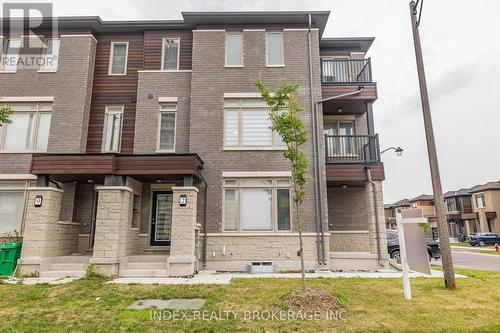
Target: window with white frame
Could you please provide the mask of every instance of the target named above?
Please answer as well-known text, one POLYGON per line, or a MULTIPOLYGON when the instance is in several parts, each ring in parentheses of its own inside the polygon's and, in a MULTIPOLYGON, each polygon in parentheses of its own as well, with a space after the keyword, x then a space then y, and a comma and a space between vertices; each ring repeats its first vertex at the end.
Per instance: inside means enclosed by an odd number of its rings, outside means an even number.
POLYGON ((3 125, 0 129, 0 151, 7 152, 46 152, 47 150, 50 127, 51 123, 52 109, 52 103, 12 103, 10 104, 0 104, 0 107, 8 107, 14 111, 9 117, 11 123, 3 125))
POLYGON ((44 61, 41 70, 46 71, 57 71, 60 45, 60 39, 52 38, 46 40, 45 46, 43 51, 43 55, 44 61))
POLYGON ((231 67, 239 67, 243 66, 243 43, 242 45, 243 36, 241 32, 230 32, 226 34, 226 66, 231 67))
POLYGON ((21 46, 21 39, 5 39, 3 44, 2 51, 2 57, 0 65, 1 70, 5 72, 15 72, 17 69, 17 65, 19 57, 19 54, 21 46))
POLYGON ((283 38, 283 32, 267 32, 266 37, 266 60, 267 66, 284 66, 283 38))
POLYGON ((175 143, 176 127, 177 103, 160 103, 159 114, 158 139, 158 146, 157 148, 158 152, 175 152, 175 143))
POLYGON ((0 182, 0 236, 9 233, 14 236, 14 231, 21 232, 24 210, 26 187, 26 182, 0 182))
POLYGON ((180 38, 172 38, 168 37, 163 39, 162 56, 162 70, 179 70, 180 45, 180 38))
POLYGON ((246 149, 259 148, 284 148, 285 145, 281 137, 278 133, 272 131, 269 116, 269 107, 262 99, 225 99, 224 104, 224 117, 225 126, 224 145, 227 149, 236 148, 246 149))
POLYGON ((485 208, 486 206, 485 202, 485 198, 484 194, 478 194, 476 195, 475 196, 476 204, 477 208, 485 208))
POLYGON ((240 178, 238 179, 224 179, 224 191, 223 195, 224 207, 224 231, 235 231, 291 231, 291 199, 290 180, 286 178, 240 178))
POLYGON ((106 106, 105 110, 105 114, 103 136, 103 152, 119 152, 121 143, 121 137, 123 118, 123 114, 124 106, 106 106))
POLYGON ((126 75, 127 70, 128 52, 128 42, 112 42, 111 44, 110 55, 109 68, 108 75, 126 75))

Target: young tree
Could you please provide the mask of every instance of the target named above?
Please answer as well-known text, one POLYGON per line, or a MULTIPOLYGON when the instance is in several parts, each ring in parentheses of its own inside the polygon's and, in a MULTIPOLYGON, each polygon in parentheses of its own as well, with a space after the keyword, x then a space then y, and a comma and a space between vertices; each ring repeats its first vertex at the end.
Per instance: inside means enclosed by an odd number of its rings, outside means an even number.
POLYGON ((4 126, 3 125, 3 124, 7 124, 13 122, 9 119, 10 113, 11 115, 12 111, 9 107, 3 107, 1 108, 0 109, 0 127, 4 126))
POLYGON ((283 141, 286 145, 286 150, 283 155, 291 162, 293 187, 294 217, 298 224, 299 242, 299 252, 301 264, 302 282, 302 289, 305 291, 307 287, 305 277, 304 254, 302 232, 303 220, 302 209, 301 207, 305 197, 305 187, 308 177, 307 169, 308 165, 308 160, 301 148, 307 141, 307 135, 305 123, 299 116, 303 109, 296 99, 294 94, 299 85, 291 84, 284 80, 280 81, 277 89, 272 94, 264 84, 260 75, 256 79, 255 84, 259 90, 264 100, 270 108, 269 114, 272 130, 281 135, 283 141))

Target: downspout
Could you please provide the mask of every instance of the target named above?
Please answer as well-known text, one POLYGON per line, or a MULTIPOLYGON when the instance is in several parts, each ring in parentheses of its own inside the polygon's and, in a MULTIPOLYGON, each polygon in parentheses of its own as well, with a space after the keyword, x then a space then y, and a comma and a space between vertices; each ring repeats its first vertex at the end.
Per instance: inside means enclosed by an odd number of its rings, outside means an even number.
POLYGON ((373 202, 374 206, 375 222, 377 248, 377 252, 378 262, 381 267, 384 267, 382 260, 381 249, 379 220, 378 209, 376 183, 372 180, 371 171, 369 167, 366 167, 366 171, 368 180, 371 183, 372 187, 373 202))
POLYGON ((319 141, 317 125, 317 117, 314 100, 313 77, 312 68, 313 70, 312 61, 311 30, 312 20, 311 15, 309 12, 308 41, 309 78, 310 90, 310 104, 312 116, 313 144, 314 175, 315 179, 314 183, 315 199, 315 209, 316 221, 315 225, 316 229, 317 256, 319 265, 325 265, 325 252, 323 232, 323 220, 321 191, 319 173, 319 162, 318 153, 319 149, 318 147, 319 141))
POLYGON ((200 171, 200 177, 203 182, 205 186, 204 191, 204 211, 203 228, 204 236, 203 240, 202 257, 203 268, 206 268, 207 254, 207 210, 208 212, 207 205, 207 199, 208 185, 202 173, 200 171))

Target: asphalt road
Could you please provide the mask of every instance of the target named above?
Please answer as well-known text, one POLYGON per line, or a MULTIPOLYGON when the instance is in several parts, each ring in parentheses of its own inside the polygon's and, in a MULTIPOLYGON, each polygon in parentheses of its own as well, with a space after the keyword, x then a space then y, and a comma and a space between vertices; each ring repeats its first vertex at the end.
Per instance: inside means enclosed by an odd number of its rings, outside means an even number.
MULTIPOLYGON (((475 269, 481 270, 500 271, 500 255, 493 255, 462 251, 452 250, 452 257, 454 266, 458 268, 475 269)), ((441 260, 437 260, 437 261, 433 259, 431 263, 437 265, 441 265, 441 260)))

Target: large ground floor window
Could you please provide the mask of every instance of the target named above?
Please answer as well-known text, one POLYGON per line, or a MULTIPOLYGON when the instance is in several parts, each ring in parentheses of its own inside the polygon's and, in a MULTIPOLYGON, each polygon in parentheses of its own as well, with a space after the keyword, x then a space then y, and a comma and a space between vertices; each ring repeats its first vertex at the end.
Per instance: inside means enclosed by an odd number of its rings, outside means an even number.
POLYGON ((290 209, 291 205, 290 184, 290 180, 286 178, 243 178, 239 179, 224 179, 224 193, 223 197, 224 207, 224 231, 291 231, 291 214, 290 209))
POLYGON ((0 236, 10 235, 14 236, 16 231, 20 233, 21 232, 24 213, 25 200, 26 186, 26 182, 0 182, 0 236))

